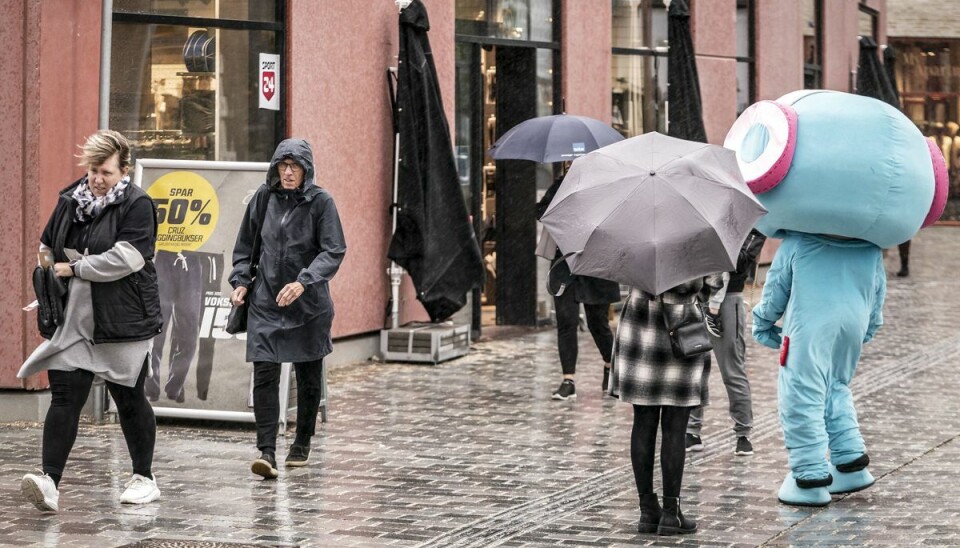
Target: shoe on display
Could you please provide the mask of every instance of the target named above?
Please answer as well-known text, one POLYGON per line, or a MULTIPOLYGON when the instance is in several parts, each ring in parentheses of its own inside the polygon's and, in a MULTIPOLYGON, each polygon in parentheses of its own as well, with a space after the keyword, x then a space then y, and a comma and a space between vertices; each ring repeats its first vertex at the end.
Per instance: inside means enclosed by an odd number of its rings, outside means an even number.
POLYGON ((569 379, 564 379, 556 391, 552 395, 552 399, 559 400, 576 399, 576 391, 574 381, 569 379))
POLYGON ((276 467, 275 455, 264 452, 258 458, 254 460, 251 466, 251 472, 266 479, 274 479, 278 477, 278 471, 276 467))
POLYGON ((145 504, 157 500, 161 494, 154 477, 146 477, 139 474, 134 474, 130 480, 126 484, 126 488, 120 497, 120 502, 126 504, 145 504))
POLYGON ((704 450, 704 445, 700 436, 687 433, 685 439, 686 451, 691 452, 700 452, 704 450))
POLYGON ((749 456, 754 454, 753 447, 749 439, 745 436, 740 436, 737 438, 736 447, 734 453, 737 456, 749 456))
POLYGON ((301 445, 294 444, 291 445, 285 460, 285 466, 290 467, 301 467, 307 465, 309 461, 310 447, 301 445))
POLYGON ((59 496, 59 492, 53 479, 47 474, 27 474, 23 476, 21 483, 21 493, 25 499, 33 504, 37 509, 47 512, 56 512, 60 509, 58 504, 59 496))

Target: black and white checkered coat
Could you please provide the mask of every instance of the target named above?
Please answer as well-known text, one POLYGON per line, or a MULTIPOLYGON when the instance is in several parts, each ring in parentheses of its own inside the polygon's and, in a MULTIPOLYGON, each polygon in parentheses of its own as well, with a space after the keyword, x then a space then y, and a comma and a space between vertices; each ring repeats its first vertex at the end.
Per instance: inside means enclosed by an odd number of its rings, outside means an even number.
MULTIPOLYGON (((704 279, 698 278, 692 281, 673 288, 662 295, 664 305, 654 296, 636 288, 632 289, 622 312, 613 351, 612 371, 609 392, 626 403, 638 405, 690 407, 709 404, 707 381, 710 367, 710 352, 687 359, 679 359, 674 356, 662 316, 662 310, 665 306, 668 313, 680 314, 680 307, 686 303, 693 303, 703 286, 704 279)), ((714 289, 708 286, 708 292, 714 289)))

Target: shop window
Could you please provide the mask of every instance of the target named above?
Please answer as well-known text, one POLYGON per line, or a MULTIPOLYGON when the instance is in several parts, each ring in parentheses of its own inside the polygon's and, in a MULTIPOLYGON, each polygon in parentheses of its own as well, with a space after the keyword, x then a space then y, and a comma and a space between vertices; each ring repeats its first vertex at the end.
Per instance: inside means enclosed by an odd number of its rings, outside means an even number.
POLYGON ((822 50, 823 6, 822 0, 802 0, 802 25, 803 45, 804 89, 818 89, 822 87, 822 50))
POLYGON ((862 37, 869 37, 878 43, 878 28, 879 12, 865 5, 860 5, 858 15, 858 35, 862 37))
MULTIPOLYGON (((110 90, 110 127, 123 133, 131 140, 135 158, 155 158, 233 161, 267 161, 283 134, 283 111, 261 108, 260 54, 282 54, 283 47, 282 18, 276 2, 257 0, 235 1, 205 0, 115 0, 112 33, 110 90)), ((278 91, 282 110, 285 89, 281 84, 278 91)), ((279 84, 284 73, 281 63, 279 84)))
POLYGON ((900 86, 903 111, 917 126, 921 132, 939 146, 947 164, 950 181, 948 199, 942 220, 960 221, 960 40, 950 39, 932 40, 890 40, 896 52, 896 71, 897 81, 900 86))
POLYGON ((612 0, 612 126, 625 136, 629 137, 652 131, 666 132, 667 66, 667 7, 662 0, 647 1, 635 0, 612 0))
POLYGON ((738 116, 750 105, 755 102, 754 24, 754 0, 738 0, 736 16, 737 48, 736 54, 737 66, 737 112, 738 116))
POLYGON ((555 14, 552 0, 456 0, 456 34, 462 35, 513 40, 522 40, 542 42, 554 42, 554 24, 555 14))

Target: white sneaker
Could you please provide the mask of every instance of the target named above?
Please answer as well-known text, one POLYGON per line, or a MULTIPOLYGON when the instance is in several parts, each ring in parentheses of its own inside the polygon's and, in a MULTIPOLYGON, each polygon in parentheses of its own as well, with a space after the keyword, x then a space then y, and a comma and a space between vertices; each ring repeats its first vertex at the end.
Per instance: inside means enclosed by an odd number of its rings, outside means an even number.
POLYGON ((23 478, 21 484, 21 492, 25 499, 32 503, 37 508, 42 511, 57 512, 59 508, 58 504, 59 492, 52 478, 46 474, 39 475, 31 474, 26 474, 23 478))
POLYGON ((127 504, 144 504, 157 500, 160 496, 160 491, 157 486, 155 478, 148 478, 138 474, 134 474, 131 479, 127 482, 125 491, 120 495, 120 502, 127 504))

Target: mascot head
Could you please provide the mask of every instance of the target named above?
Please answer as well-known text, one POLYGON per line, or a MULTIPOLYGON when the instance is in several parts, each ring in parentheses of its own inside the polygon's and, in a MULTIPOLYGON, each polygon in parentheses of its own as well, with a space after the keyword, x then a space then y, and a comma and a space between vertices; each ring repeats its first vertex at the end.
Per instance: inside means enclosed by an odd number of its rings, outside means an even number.
POLYGON ((768 236, 782 237, 784 231, 829 234, 866 240, 882 247, 890 247, 910 239, 920 228, 936 222, 945 207, 948 180, 946 166, 940 149, 922 135, 913 123, 898 110, 879 100, 840 92, 817 90, 791 92, 775 101, 762 101, 751 106, 741 115, 727 134, 724 146, 735 151, 745 180, 769 213, 758 221, 756 228, 768 236))

